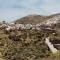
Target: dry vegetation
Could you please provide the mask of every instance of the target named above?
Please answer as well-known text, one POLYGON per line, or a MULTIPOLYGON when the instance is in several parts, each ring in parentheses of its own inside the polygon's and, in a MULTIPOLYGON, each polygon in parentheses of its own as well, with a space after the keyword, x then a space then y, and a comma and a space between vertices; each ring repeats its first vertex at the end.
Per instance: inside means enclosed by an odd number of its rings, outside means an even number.
POLYGON ((8 34, 4 34, 3 30, 1 34, 0 32, 1 37, 0 38, 0 48, 2 56, 2 58, 5 58, 7 60, 48 60, 48 59, 52 60, 55 58, 51 57, 50 58, 50 53, 51 53, 48 47, 45 43, 44 41, 46 40, 44 40, 45 38, 48 34, 46 33, 41 32, 43 31, 31 30, 22 30, 24 31, 19 31, 20 35, 18 34, 15 33, 17 32, 13 32, 12 34, 12 32, 8 34))
POLYGON ((4 33, 0 33, 1 37, 0 37, 0 49, 2 54, 2 57, 4 57, 6 60, 39 60, 43 58, 47 58, 48 56, 50 56, 50 52, 46 44, 44 43, 44 38, 45 38, 45 36, 44 33, 40 32, 40 31, 36 31, 35 29, 34 31, 30 31, 31 33, 29 33, 29 31, 26 31, 24 30, 24 31, 22 31, 22 33, 21 33, 22 35, 16 35, 15 31, 14 34, 11 35, 11 34, 4 34, 4 33), (2 36, 4 36, 2 37, 2 36), (28 34, 27 33, 28 33, 28 34), (3 34, 4 34, 4 35, 3 34), (28 39, 28 40, 27 39, 28 39))
MULTIPOLYGON (((51 36, 51 37, 53 40, 57 38, 59 40, 60 40, 59 36, 60 38, 60 25, 58 24, 57 26, 56 24, 54 28, 58 31, 56 32, 57 34, 55 36, 50 33, 47 31, 48 32, 44 31, 32 30, 24 30, 20 31, 16 32, 18 31, 10 32, 11 31, 7 32, 3 29, 0 29, 0 56, 1 58, 0 59, 5 60, 57 60, 56 57, 57 56, 51 56, 51 53, 48 47, 45 43, 45 39, 47 36, 51 36)), ((38 15, 39 16, 28 16, 26 19, 25 17, 20 20, 20 19, 17 21, 16 22, 22 23, 26 24, 27 23, 35 24, 39 22, 42 22, 43 19, 43 21, 46 20, 52 17, 53 16, 49 16, 48 18, 46 16, 42 16, 38 15)))

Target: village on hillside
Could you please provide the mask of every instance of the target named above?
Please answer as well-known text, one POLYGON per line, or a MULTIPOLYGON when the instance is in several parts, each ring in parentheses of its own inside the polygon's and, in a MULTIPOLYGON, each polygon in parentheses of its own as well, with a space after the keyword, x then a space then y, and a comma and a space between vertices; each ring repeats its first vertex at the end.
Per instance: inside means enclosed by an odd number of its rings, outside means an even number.
POLYGON ((3 20, 0 24, 0 46, 4 48, 2 48, 2 52, 4 52, 5 53, 1 53, 1 55, 8 59, 12 60, 17 59, 21 59, 21 60, 26 58, 27 59, 29 60, 30 58, 31 57, 32 60, 33 60, 38 56, 39 59, 45 57, 45 58, 50 56, 50 53, 54 53, 53 54, 58 52, 60 49, 60 37, 59 39, 60 35, 59 33, 60 31, 59 29, 60 25, 60 17, 58 16, 53 18, 52 18, 43 22, 36 24, 31 24, 27 23, 29 24, 15 23, 16 22, 12 23, 7 23, 4 21, 3 20), (32 56, 29 56, 28 57, 26 56, 27 52, 32 56), (21 51, 21 52, 18 51, 22 50, 21 51), (19 56, 16 55, 17 53, 18 55, 19 56), (23 55, 24 57, 25 58, 22 57, 23 55), (24 51, 28 51, 26 52, 24 51), (37 54, 36 52, 37 50, 37 54), (31 49, 33 50, 30 50, 31 49))
POLYGON ((0 23, 0 28, 4 28, 6 31, 13 30, 18 30, 29 29, 27 30, 31 29, 35 29, 39 30, 44 29, 50 30, 54 30, 54 25, 59 23, 60 22, 59 18, 58 21, 56 17, 53 18, 48 20, 41 23, 35 24, 25 24, 13 23, 7 23, 4 21, 0 23))

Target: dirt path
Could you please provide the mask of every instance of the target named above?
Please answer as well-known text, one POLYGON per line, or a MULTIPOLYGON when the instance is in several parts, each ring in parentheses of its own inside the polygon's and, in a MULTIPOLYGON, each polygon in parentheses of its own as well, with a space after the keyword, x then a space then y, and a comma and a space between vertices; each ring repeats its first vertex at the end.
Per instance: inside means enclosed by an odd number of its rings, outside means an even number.
POLYGON ((54 49, 53 43, 52 45, 50 41, 49 42, 49 37, 48 37, 44 40, 46 40, 45 43, 47 44, 50 49, 52 53, 56 53, 58 51, 55 47, 54 49))

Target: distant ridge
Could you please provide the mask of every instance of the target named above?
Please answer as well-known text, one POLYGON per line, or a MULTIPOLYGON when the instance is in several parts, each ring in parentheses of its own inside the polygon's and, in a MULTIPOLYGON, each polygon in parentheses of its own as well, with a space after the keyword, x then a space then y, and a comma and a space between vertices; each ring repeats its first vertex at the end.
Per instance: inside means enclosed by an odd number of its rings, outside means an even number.
POLYGON ((48 16, 36 15, 29 15, 22 18, 16 20, 15 23, 17 23, 28 24, 28 23, 33 24, 41 23, 42 22, 50 19, 54 17, 60 16, 60 13, 56 13, 58 14, 55 14, 48 16))

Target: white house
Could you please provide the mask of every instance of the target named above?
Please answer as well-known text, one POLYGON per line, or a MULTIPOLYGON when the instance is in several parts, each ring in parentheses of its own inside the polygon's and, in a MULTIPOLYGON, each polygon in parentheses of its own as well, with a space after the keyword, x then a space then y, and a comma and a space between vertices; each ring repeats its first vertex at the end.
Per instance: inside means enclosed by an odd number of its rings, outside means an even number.
POLYGON ((32 28, 32 25, 31 24, 27 24, 26 23, 25 28, 28 29, 32 28))

